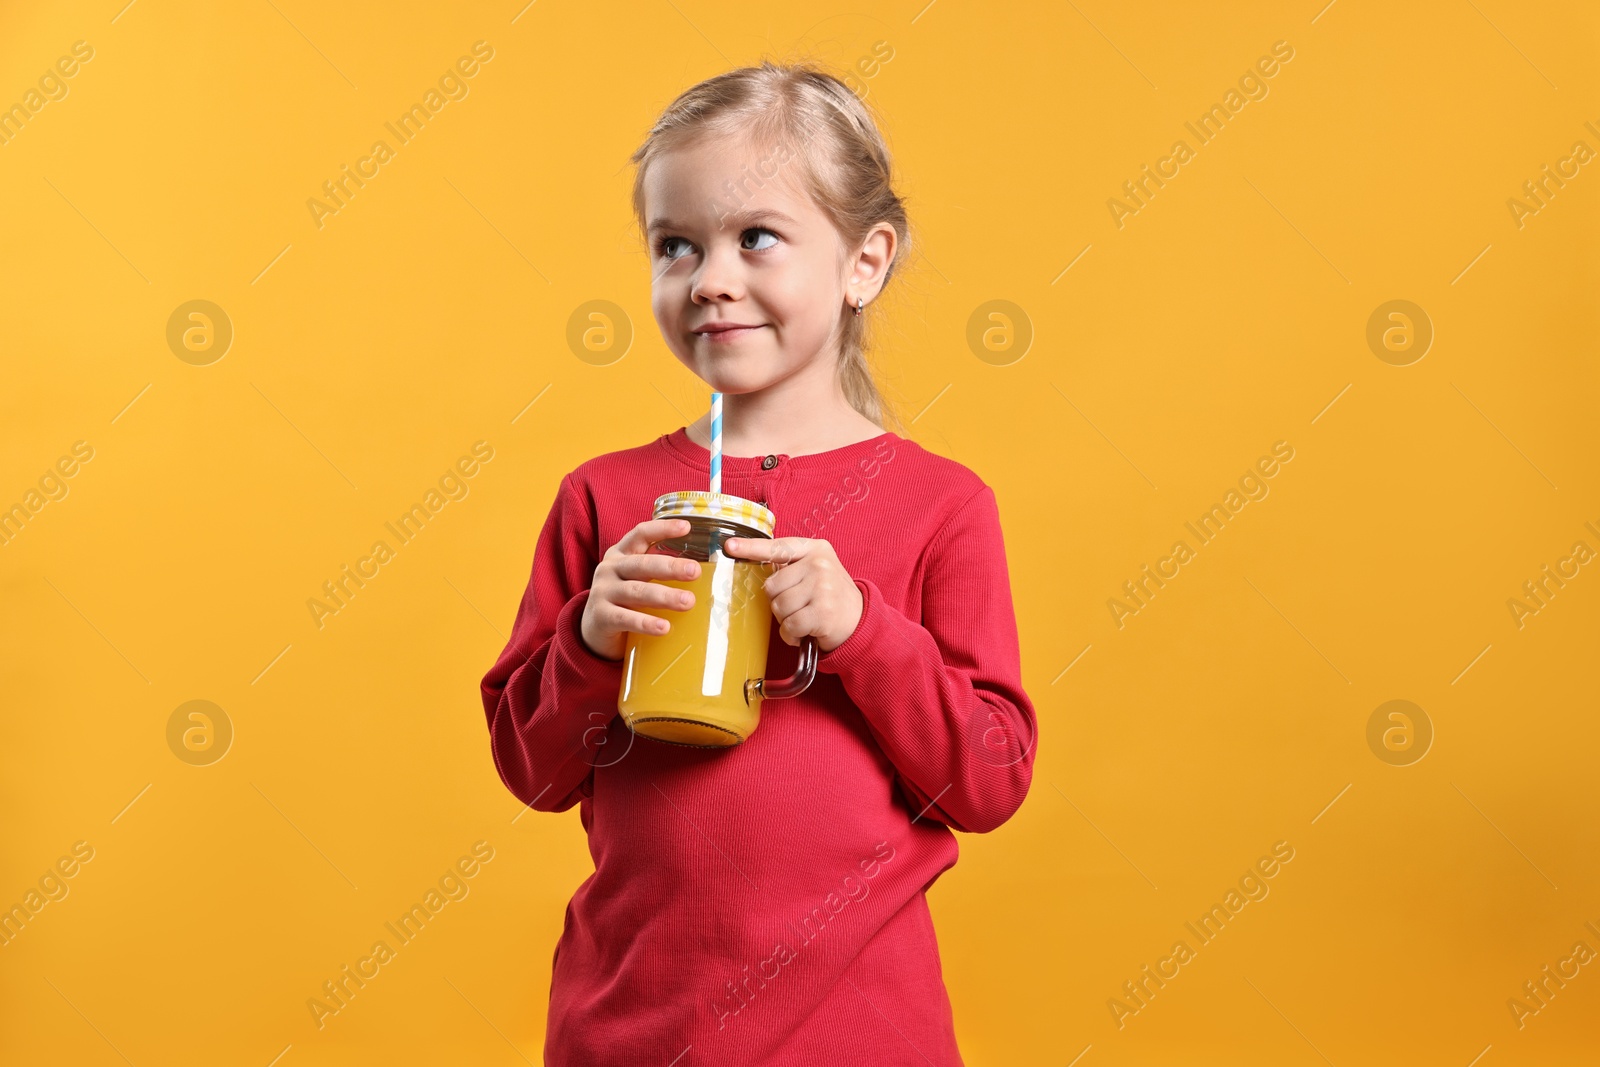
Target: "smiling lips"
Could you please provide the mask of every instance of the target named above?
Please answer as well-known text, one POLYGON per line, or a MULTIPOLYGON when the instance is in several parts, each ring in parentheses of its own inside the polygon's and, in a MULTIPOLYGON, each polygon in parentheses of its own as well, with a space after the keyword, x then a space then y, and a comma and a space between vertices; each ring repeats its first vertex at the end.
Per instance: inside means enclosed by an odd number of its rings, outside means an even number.
POLYGON ((695 334, 716 343, 729 343, 751 334, 763 327, 763 324, 744 324, 725 322, 708 324, 694 331, 695 334))

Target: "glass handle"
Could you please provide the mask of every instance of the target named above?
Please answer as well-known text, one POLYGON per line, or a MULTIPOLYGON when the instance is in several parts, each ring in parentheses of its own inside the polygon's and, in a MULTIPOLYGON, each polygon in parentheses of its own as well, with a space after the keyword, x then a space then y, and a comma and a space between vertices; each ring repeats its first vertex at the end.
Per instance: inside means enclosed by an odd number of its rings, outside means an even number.
POLYGON ((746 681, 745 692, 747 704, 752 704, 757 699, 773 699, 797 696, 807 689, 815 677, 818 658, 815 637, 807 636, 802 639, 798 663, 795 671, 790 677, 778 680, 758 679, 746 681))

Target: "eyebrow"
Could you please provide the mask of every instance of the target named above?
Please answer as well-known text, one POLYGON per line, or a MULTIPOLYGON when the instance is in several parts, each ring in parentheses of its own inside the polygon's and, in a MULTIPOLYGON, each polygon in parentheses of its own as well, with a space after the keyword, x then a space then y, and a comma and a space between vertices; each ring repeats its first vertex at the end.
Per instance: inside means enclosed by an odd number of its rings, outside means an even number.
MULTIPOLYGON (((760 222, 777 222, 793 226, 797 225, 796 220, 781 212, 769 209, 729 211, 723 218, 723 227, 730 225, 736 228, 742 229, 760 222)), ((662 230, 685 230, 691 227, 663 218, 656 218, 650 222, 647 231, 652 234, 662 230)))

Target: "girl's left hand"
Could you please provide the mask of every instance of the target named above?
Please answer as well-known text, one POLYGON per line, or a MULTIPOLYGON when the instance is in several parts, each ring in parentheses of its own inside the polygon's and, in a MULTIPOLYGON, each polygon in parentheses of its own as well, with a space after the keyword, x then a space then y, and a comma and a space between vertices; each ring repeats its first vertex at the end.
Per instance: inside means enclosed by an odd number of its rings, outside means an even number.
POLYGON ((775 562, 780 568, 765 580, 764 587, 780 625, 779 634, 786 643, 797 647, 805 635, 815 637, 819 653, 825 653, 843 644, 854 633, 863 612, 863 599, 859 590, 838 559, 831 544, 825 540, 799 537, 776 538, 732 538, 723 543, 725 553, 735 559, 775 562))

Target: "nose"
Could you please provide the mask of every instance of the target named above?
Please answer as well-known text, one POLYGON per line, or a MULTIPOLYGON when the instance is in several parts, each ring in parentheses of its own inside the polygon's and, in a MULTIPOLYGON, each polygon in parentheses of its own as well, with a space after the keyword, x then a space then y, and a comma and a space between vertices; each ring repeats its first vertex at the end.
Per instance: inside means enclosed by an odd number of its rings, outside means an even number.
POLYGON ((710 304, 721 299, 737 300, 743 296, 742 260, 737 249, 728 247, 721 241, 713 243, 711 248, 704 256, 691 285, 691 298, 698 304, 710 304))

